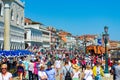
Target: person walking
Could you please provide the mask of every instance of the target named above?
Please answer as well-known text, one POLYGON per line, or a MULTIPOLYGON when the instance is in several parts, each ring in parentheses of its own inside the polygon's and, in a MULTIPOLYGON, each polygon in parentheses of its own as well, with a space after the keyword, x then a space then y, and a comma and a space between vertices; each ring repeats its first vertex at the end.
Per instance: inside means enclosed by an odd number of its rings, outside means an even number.
POLYGON ((81 61, 82 69, 82 71, 83 73, 84 69, 86 69, 86 63, 84 57, 81 61))
POLYGON ((118 64, 119 65, 115 66, 115 80, 120 80, 120 60, 118 60, 118 64))
POLYGON ((117 61, 113 61, 113 66, 111 68, 111 74, 113 74, 113 80, 115 80, 115 76, 116 76, 115 72, 115 68, 117 65, 117 61))
POLYGON ((93 72, 89 64, 88 66, 87 64, 86 69, 83 74, 83 80, 93 80, 93 72))
POLYGON ((24 71, 25 71, 24 66, 22 62, 23 61, 19 61, 19 63, 17 65, 17 72, 19 80, 22 80, 23 79, 24 71))
POLYGON ((33 72, 35 80, 38 80, 38 70, 37 63, 38 65, 36 58, 33 63, 34 68, 33 66, 34 70, 33 72))
POLYGON ((0 80, 14 80, 12 78, 12 74, 11 73, 7 71, 7 65, 6 64, 2 64, 1 67, 0 80))
POLYGON ((74 80, 80 80, 80 67, 76 64, 74 64, 72 65, 73 69, 73 74, 74 74, 72 78, 74 80))
POLYGON ((27 79, 29 78, 28 74, 29 62, 27 60, 27 56, 23 57, 22 56, 22 61, 24 65, 25 70, 24 73, 24 78, 27 79))
POLYGON ((101 67, 99 62, 96 62, 96 66, 93 67, 93 74, 95 78, 95 80, 102 80, 102 76, 104 76, 104 73, 102 67, 101 67))
POLYGON ((73 74, 74 76, 73 72, 73 68, 69 65, 69 61, 67 60, 65 60, 65 64, 60 73, 60 80, 72 80, 73 74))
POLYGON ((34 61, 30 60, 29 65, 28 72, 29 70, 29 80, 33 80, 33 75, 34 67, 33 62, 34 61))
POLYGON ((46 75, 44 68, 45 70, 45 65, 41 64, 40 64, 39 68, 40 66, 40 71, 39 69, 38 74, 39 80, 47 80, 48 79, 47 74, 46 75))
POLYGON ((45 71, 48 77, 48 79, 46 80, 56 80, 55 76, 56 78, 56 72, 54 68, 53 70, 52 66, 51 68, 52 64, 50 61, 47 63, 47 67, 46 71, 45 71))
POLYGON ((55 67, 57 74, 58 76, 59 74, 59 72, 61 68, 62 63, 59 57, 55 62, 55 67))

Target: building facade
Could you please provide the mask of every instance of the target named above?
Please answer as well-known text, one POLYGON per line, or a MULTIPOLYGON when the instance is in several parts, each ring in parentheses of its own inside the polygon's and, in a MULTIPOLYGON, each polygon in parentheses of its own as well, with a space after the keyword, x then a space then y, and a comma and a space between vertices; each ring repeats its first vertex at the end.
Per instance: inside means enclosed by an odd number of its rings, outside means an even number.
POLYGON ((35 22, 27 18, 25 20, 25 43, 27 47, 25 48, 29 47, 28 46, 32 48, 34 47, 41 48, 39 47, 46 48, 50 48, 50 30, 49 32, 45 26, 44 28, 44 25, 38 22, 35 22))
POLYGON ((50 45, 52 49, 59 49, 59 39, 58 35, 59 31, 56 29, 52 27, 49 27, 47 28, 49 32, 50 30, 50 34, 51 38, 50 36, 51 40, 50 45))
MULTIPOLYGON (((24 6, 23 2, 22 2, 19 0, 15 0, 15 1, 11 3, 10 10, 10 36, 9 34, 10 38, 10 49, 13 50, 20 49, 24 49, 25 45, 24 44, 24 6)), ((5 6, 2 1, 3 0, 0 0, 0 50, 3 50, 4 44, 4 6, 5 6)))
POLYGON ((120 42, 118 41, 109 41, 110 45, 110 47, 111 49, 120 48, 120 42))
POLYGON ((72 49, 78 46, 78 44, 75 37, 71 35, 67 35, 69 36, 66 36, 67 42, 66 41, 66 46, 68 49, 72 49))
POLYGON ((51 40, 51 32, 49 31, 48 30, 45 26, 41 25, 40 28, 40 29, 42 33, 42 38, 43 44, 43 48, 50 49, 51 48, 50 44, 51 40))
POLYGON ((86 43, 86 46, 93 45, 97 45, 97 35, 93 35, 87 34, 88 35, 83 35, 79 36, 79 38, 82 42, 81 41, 81 45, 85 45, 83 44, 86 43))
POLYGON ((42 46, 42 38, 41 40, 42 36, 42 32, 39 30, 29 27, 25 27, 25 46, 26 44, 25 48, 31 47, 32 49, 33 47, 40 48, 38 47, 42 46))

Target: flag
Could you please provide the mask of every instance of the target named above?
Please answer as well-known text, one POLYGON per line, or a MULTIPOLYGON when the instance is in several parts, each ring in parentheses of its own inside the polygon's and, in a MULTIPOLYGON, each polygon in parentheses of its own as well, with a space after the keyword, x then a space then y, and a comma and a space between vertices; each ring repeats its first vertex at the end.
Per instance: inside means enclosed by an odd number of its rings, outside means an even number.
POLYGON ((98 39, 97 42, 98 45, 102 45, 102 39, 98 39))

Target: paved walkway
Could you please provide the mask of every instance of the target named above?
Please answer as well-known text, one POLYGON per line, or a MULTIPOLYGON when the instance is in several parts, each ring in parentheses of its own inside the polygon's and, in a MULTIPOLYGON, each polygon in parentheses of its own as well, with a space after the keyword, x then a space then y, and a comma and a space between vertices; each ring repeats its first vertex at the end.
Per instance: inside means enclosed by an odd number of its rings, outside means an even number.
MULTIPOLYGON (((110 77, 103 77, 103 80, 113 80, 113 76, 111 74, 110 77)), ((13 80, 19 80, 18 77, 14 77, 16 78, 13 78, 13 80)), ((56 79, 57 80, 61 79, 59 77, 61 76, 57 76, 56 79)), ((81 72, 80 80, 81 80, 82 73, 81 72)))
MULTIPOLYGON (((110 77, 103 77, 103 80, 113 80, 113 76, 111 74, 110 77)), ((14 77, 13 80, 19 80, 18 77, 14 77)), ((56 78, 56 80, 59 80, 60 79, 58 75, 56 78)), ((82 71, 80 69, 81 74, 80 78, 81 78, 82 74, 82 71)), ((30 58, 30 56, 28 59, 29 62, 30 58)), ((46 65, 46 67, 47 67, 47 66, 46 65)), ((81 80, 82 79, 80 79, 80 80, 81 80)))

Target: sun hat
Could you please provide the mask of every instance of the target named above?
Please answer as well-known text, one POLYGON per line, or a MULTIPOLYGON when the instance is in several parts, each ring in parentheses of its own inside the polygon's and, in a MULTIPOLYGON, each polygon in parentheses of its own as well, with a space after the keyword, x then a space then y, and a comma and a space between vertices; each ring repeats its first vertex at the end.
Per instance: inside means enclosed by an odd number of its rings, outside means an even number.
POLYGON ((81 68, 76 64, 72 64, 73 69, 76 69, 77 70, 81 68))

